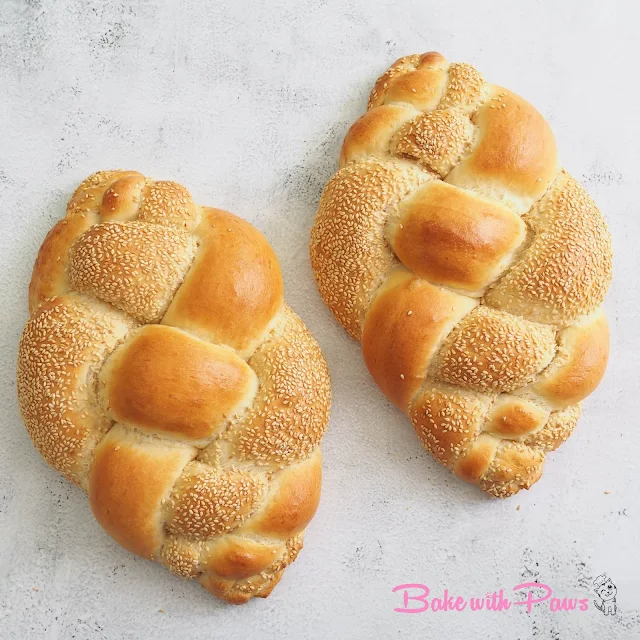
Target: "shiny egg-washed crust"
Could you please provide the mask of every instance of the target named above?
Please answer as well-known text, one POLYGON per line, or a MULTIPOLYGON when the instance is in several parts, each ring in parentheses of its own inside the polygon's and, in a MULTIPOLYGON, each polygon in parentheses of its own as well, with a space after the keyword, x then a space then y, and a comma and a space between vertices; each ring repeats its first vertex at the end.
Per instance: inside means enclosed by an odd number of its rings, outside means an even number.
POLYGON ((411 420, 424 447, 455 474, 495 496, 506 497, 531 486, 540 477, 546 453, 564 443, 577 424, 581 401, 595 389, 604 374, 609 350, 608 326, 601 305, 611 280, 612 260, 611 238, 604 219, 584 188, 558 165, 555 138, 543 117, 525 100, 503 88, 486 83, 474 66, 448 62, 439 52, 400 58, 378 79, 371 94, 368 111, 347 132, 340 156, 340 168, 325 188, 311 236, 310 255, 320 293, 340 323, 361 343, 366 364, 381 389, 411 420))
POLYGON ((195 205, 188 191, 178 183, 150 180, 137 172, 111 171, 92 174, 74 193, 64 218, 50 231, 38 254, 30 286, 30 318, 21 338, 18 362, 18 393, 23 418, 32 440, 47 462, 88 493, 93 513, 108 534, 129 551, 160 562, 179 576, 198 579, 209 592, 232 603, 244 603, 254 596, 267 597, 302 547, 304 530, 318 508, 321 481, 320 441, 328 423, 330 400, 329 373, 320 349, 302 322, 284 302, 282 280, 277 258, 263 236, 250 224, 227 212, 195 205))

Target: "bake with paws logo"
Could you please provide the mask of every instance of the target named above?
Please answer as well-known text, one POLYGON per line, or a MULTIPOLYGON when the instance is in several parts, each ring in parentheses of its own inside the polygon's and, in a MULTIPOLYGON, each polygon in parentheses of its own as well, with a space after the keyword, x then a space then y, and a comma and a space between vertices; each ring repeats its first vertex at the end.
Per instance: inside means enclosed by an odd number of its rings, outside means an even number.
MULTIPOLYGON (((443 612, 484 611, 507 612, 513 607, 525 609, 529 615, 537 608, 544 607, 553 612, 586 612, 590 609, 589 598, 573 594, 557 594, 550 585, 535 581, 521 583, 509 589, 501 589, 481 595, 464 595, 450 592, 447 588, 439 592, 432 591, 427 585, 418 583, 408 583, 395 586, 392 591, 400 596, 400 606, 393 607, 395 612, 412 614, 428 612, 435 613, 443 612)), ((597 599, 593 600, 594 607, 605 615, 616 615, 617 610, 616 603, 617 587, 606 574, 602 574, 592 582, 597 599)))

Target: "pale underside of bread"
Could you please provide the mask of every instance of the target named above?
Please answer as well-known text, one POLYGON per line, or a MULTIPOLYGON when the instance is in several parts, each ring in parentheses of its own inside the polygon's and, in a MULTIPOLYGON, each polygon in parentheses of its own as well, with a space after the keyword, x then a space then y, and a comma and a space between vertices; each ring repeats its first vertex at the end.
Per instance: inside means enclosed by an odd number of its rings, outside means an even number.
POLYGON ((94 173, 77 188, 62 220, 50 231, 39 252, 30 286, 30 318, 21 337, 18 362, 18 392, 22 415, 32 440, 47 462, 88 493, 92 511, 107 533, 128 550, 161 563, 179 576, 196 579, 211 593, 233 603, 243 603, 255 596, 266 598, 302 547, 304 531, 319 503, 321 478, 320 441, 327 425, 330 406, 330 385, 327 367, 319 347, 297 315, 284 303, 281 273, 275 253, 260 233, 245 221, 225 211, 195 205, 185 187, 172 182, 154 181, 130 170, 94 173))
POLYGON ((595 389, 605 371, 609 348, 608 325, 601 306, 613 274, 611 238, 603 217, 585 189, 558 165, 556 142, 547 122, 528 102, 504 88, 488 84, 476 69, 466 63, 450 63, 438 53, 401 57, 378 79, 371 94, 368 111, 347 132, 340 157, 340 168, 324 190, 310 240, 311 260, 319 290, 334 315, 352 336, 361 341, 366 364, 383 392, 409 417, 424 447, 458 476, 501 498, 531 487, 541 475, 546 453, 563 443, 576 427, 582 400, 595 389))

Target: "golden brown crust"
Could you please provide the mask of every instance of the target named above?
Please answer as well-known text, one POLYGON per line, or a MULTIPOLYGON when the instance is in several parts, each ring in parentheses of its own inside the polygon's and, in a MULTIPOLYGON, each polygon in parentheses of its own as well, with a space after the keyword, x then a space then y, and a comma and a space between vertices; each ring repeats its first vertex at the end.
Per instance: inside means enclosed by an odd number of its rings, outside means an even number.
POLYGON ((17 369, 18 396, 23 419, 30 437, 47 462, 76 484, 86 488, 86 473, 93 449, 112 423, 95 400, 94 391, 94 379, 103 362, 133 325, 133 321, 120 312, 81 294, 71 293, 64 296, 49 299, 38 308, 27 323, 20 341, 17 369))
MULTIPOLYGON (((116 181, 130 178, 136 181, 145 178, 140 173, 133 171, 127 171, 118 170, 114 171, 102 171, 94 173, 84 180, 76 189, 67 207, 67 216, 76 214, 89 212, 97 214, 102 210, 102 201, 109 189, 116 181)), ((113 204, 112 196, 107 196, 107 201, 113 204)))
POLYGON ((239 603, 268 595, 301 549, 303 531, 316 510, 320 492, 320 442, 329 418, 330 384, 326 361, 303 323, 284 303, 282 278, 275 254, 261 234, 249 224, 224 211, 196 206, 185 188, 173 182, 156 182, 136 172, 110 171, 93 174, 78 187, 61 222, 47 236, 35 265, 29 294, 32 315, 22 335, 18 359, 18 395, 27 430, 46 461, 88 492, 93 512, 105 530, 126 549, 160 562, 177 575, 199 580, 206 589, 230 602, 239 603))
POLYGON ((384 104, 395 103, 406 103, 423 110, 436 109, 446 85, 447 78, 446 71, 447 66, 445 58, 440 54, 433 51, 422 56, 414 55, 401 58, 397 61, 378 79, 370 96, 369 109, 384 104))
POLYGON ((159 225, 134 221, 125 223, 117 222, 97 224, 85 232, 74 244, 69 253, 68 269, 70 285, 74 290, 85 292, 114 305, 144 323, 160 321, 175 293, 189 269, 197 250, 196 241, 185 232, 173 230, 159 225))
POLYGON ((38 306, 47 299, 65 294, 70 289, 68 273, 69 250, 75 240, 100 220, 95 213, 80 213, 62 219, 50 230, 41 246, 34 266, 29 288, 29 310, 32 314, 38 306))
POLYGON ((484 474, 480 482, 481 488, 496 497, 504 498, 513 495, 523 489, 528 489, 540 478, 546 454, 540 449, 531 447, 517 441, 504 441, 498 449, 488 469, 484 474))
POLYGON ((518 96, 499 87, 493 87, 487 100, 477 111, 474 121, 479 133, 478 141, 471 153, 450 172, 445 181, 458 186, 471 189, 514 208, 518 212, 524 212, 544 194, 558 171, 557 150, 555 140, 550 128, 540 113, 527 102, 518 96))
POLYGON ((280 580, 285 568, 294 561, 303 545, 301 533, 286 541, 286 547, 282 555, 278 558, 264 570, 244 580, 237 580, 227 579, 211 573, 203 573, 200 577, 200 582, 203 587, 215 595, 233 604, 243 604, 253 597, 267 598, 280 580))
POLYGON ((258 376, 259 386, 256 397, 248 411, 223 436, 231 443, 235 457, 240 460, 251 460, 258 465, 291 464, 307 457, 315 450, 324 434, 328 422, 330 407, 330 381, 328 368, 319 347, 299 318, 289 307, 285 306, 282 332, 276 334, 264 343, 249 360, 249 364, 258 376))
POLYGON ((561 410, 552 412, 543 428, 533 434, 523 441, 525 445, 539 448, 545 452, 555 450, 564 442, 569 438, 576 426, 581 413, 581 404, 576 404, 561 410))
POLYGON ((480 306, 458 322, 449 339, 441 351, 435 373, 436 377, 446 382, 482 392, 497 393, 506 393, 527 385, 550 363, 555 353, 555 335, 551 327, 526 321, 509 314, 493 310, 485 306, 480 306))
POLYGON ((172 492, 167 504, 165 525, 169 534, 186 536, 195 540, 206 540, 236 529, 257 509, 263 499, 267 487, 263 478, 258 474, 242 470, 215 470, 197 460, 185 466, 178 481, 174 483, 172 492))
POLYGON ((198 577, 201 571, 200 568, 203 543, 186 537, 167 535, 159 555, 159 561, 173 573, 181 577, 189 579, 198 577))
POLYGON ((227 344, 243 357, 248 357, 265 338, 272 320, 283 305, 283 284, 277 257, 260 232, 243 220, 222 210, 203 208, 201 222, 194 231, 199 243, 198 255, 163 318, 162 323, 189 330, 210 342, 227 344))
POLYGON ((558 447, 574 430, 580 411, 579 402, 595 389, 605 370, 608 352, 607 322, 600 308, 611 280, 611 238, 602 216, 583 188, 559 167, 555 140, 548 124, 531 104, 506 89, 486 83, 480 73, 467 63, 449 63, 438 53, 399 58, 377 81, 370 95, 369 110, 348 132, 341 155, 341 170, 330 180, 322 196, 310 243, 311 262, 321 295, 340 323, 361 343, 368 368, 387 397, 409 415, 426 450, 457 474, 494 496, 505 497, 530 486, 540 477, 545 453, 558 447))
POLYGON ((405 412, 427 374, 427 367, 447 334, 477 304, 473 300, 434 286, 416 277, 408 270, 398 269, 391 274, 377 293, 366 317, 362 338, 362 350, 369 371, 388 398, 405 412))
POLYGON ((351 162, 373 156, 384 157, 388 152, 394 135, 404 124, 420 115, 420 111, 401 105, 383 105, 368 111, 350 127, 345 137, 340 156, 339 164, 340 168, 351 162))
POLYGON ((139 220, 191 231, 195 228, 199 220, 198 210, 191 198, 189 191, 183 186, 177 183, 169 181, 156 181, 145 187, 144 198, 138 216, 139 220))
POLYGON ((428 384, 411 405, 409 416, 424 448, 443 464, 451 468, 459 460, 466 450, 477 438, 480 433, 484 417, 490 404, 489 398, 448 385, 438 384, 428 384))
POLYGON ((439 181, 430 181, 400 203, 395 214, 389 218, 388 235, 392 248, 402 263, 421 277, 435 284, 440 284, 473 293, 486 287, 508 266, 513 253, 525 239, 525 225, 517 215, 502 205, 439 181))
POLYGON ((412 158, 425 170, 437 173, 440 177, 444 177, 461 161, 472 142, 475 133, 473 125, 468 117, 456 110, 438 110, 417 115, 400 129, 394 137, 391 146, 391 151, 400 156, 412 158))
POLYGON ((142 198, 142 194, 145 183, 145 177, 135 172, 126 172, 123 176, 114 181, 104 192, 100 206, 100 214, 103 221, 129 221, 135 219, 138 215, 139 206, 142 198))
POLYGON ((549 418, 549 412, 537 405, 517 397, 501 394, 492 405, 484 426, 483 430, 505 439, 519 439, 535 432, 543 427, 549 418))
POLYGON ((247 531, 261 535, 279 538, 284 540, 304 530, 315 514, 320 500, 321 480, 321 465, 322 459, 319 447, 310 457, 299 463, 290 466, 278 473, 274 480, 274 490, 267 500, 263 511, 243 526, 242 531, 247 531))
POLYGON ((611 281, 612 269, 611 237, 603 217, 582 186, 563 171, 546 194, 524 218, 536 235, 522 256, 498 281, 486 294, 486 304, 535 321, 564 326, 574 323, 580 316, 591 313, 600 306, 611 281))
POLYGON ((592 393, 601 381, 607 364, 609 351, 609 327, 604 313, 601 309, 580 322, 559 332, 558 337, 558 352, 552 363, 536 380, 532 387, 533 391, 557 409, 578 403, 592 393))
POLYGON ((228 420, 242 412, 253 400, 258 382, 252 369, 229 348, 210 344, 174 328, 160 325, 146 325, 130 335, 127 341, 115 350, 101 370, 100 381, 103 386, 102 397, 105 411, 115 422, 122 422, 152 433, 167 434, 186 442, 210 439, 228 420))
POLYGON ((89 474, 89 501, 94 515, 103 528, 122 546, 136 554, 153 559, 162 546, 163 538, 162 503, 167 497, 186 464, 196 455, 194 448, 178 444, 169 447, 166 442, 143 437, 121 425, 115 425, 95 448, 95 458, 89 474))
POLYGON ((454 473, 460 478, 468 482, 476 484, 485 476, 497 453, 500 444, 500 440, 489 434, 484 433, 477 436, 465 450, 455 463, 454 468, 454 473))
POLYGON ((447 75, 448 75, 446 88, 438 109, 447 109, 454 108, 465 113, 473 113, 478 107, 484 97, 485 85, 482 75, 472 66, 466 63, 452 63, 448 65, 447 75))
POLYGON ((408 193, 414 190, 429 177, 410 165, 376 160, 348 164, 334 176, 325 188, 311 238, 310 248, 312 265, 320 293, 338 320, 354 338, 360 339, 364 314, 369 305, 372 294, 396 260, 384 237, 386 217, 385 211, 408 193))
POLYGON ((206 562, 202 564, 204 570, 226 579, 240 580, 248 578, 265 570, 278 558, 285 552, 285 544, 265 544, 249 538, 229 535, 220 540, 209 553, 206 562))

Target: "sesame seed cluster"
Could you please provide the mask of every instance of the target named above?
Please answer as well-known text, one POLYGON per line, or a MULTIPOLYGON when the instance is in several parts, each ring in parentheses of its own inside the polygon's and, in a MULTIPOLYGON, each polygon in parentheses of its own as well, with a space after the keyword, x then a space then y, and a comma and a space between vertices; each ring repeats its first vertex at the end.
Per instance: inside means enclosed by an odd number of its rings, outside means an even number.
POLYGON ((320 293, 340 323, 361 343, 366 364, 381 389, 410 419, 425 449, 460 477, 496 497, 507 497, 533 485, 540 477, 546 454, 568 439, 579 418, 582 400, 596 388, 605 370, 609 346, 608 325, 601 306, 613 274, 611 238, 604 219, 585 189, 559 166, 555 138, 543 117, 527 102, 509 90, 487 83, 475 68, 466 63, 450 63, 439 53, 401 57, 377 80, 370 97, 367 113, 352 125, 341 148, 340 167, 323 192, 310 243, 311 260, 320 293))
POLYGON ((331 382, 321 350, 300 319, 284 302, 281 275, 275 254, 262 235, 248 223, 224 211, 197 206, 182 184, 152 180, 132 171, 103 171, 92 175, 76 189, 63 219, 50 231, 38 254, 29 291, 31 316, 20 340, 17 376, 21 410, 29 435, 47 462, 88 493, 92 511, 105 530, 124 547, 144 557, 161 562, 177 575, 196 579, 213 594, 235 604, 268 595, 301 548, 305 527, 313 516, 319 500, 321 469, 320 441, 328 424, 331 382))

